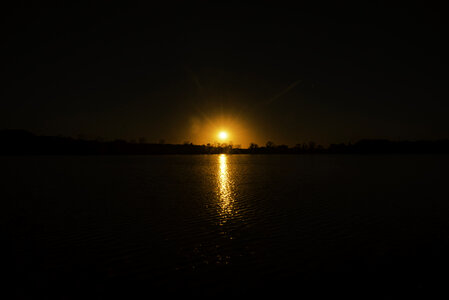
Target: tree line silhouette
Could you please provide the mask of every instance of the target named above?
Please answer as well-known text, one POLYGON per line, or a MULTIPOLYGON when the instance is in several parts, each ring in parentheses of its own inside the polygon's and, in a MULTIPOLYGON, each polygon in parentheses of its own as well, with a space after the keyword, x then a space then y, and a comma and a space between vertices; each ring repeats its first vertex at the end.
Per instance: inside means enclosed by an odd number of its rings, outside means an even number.
POLYGON ((218 154, 222 153, 237 154, 407 154, 444 153, 449 154, 449 140, 421 141, 392 141, 384 139, 364 139, 354 143, 346 143, 334 144, 324 147, 313 142, 298 144, 293 147, 285 145, 277 145, 269 140, 263 147, 252 142, 248 148, 242 148, 227 144, 203 145, 197 145, 186 142, 182 144, 167 144, 163 139, 157 143, 147 143, 143 138, 138 141, 127 141, 118 139, 113 141, 93 140, 56 136, 38 136, 24 130, 0 130, 0 155, 140 155, 163 154, 218 154))

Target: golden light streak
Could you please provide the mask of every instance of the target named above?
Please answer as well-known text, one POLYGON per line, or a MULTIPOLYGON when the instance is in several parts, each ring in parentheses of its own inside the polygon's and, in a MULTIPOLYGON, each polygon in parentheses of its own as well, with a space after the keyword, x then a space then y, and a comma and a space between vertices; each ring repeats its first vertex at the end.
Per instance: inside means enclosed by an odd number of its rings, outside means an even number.
POLYGON ((219 185, 219 196, 220 218, 221 220, 220 225, 222 225, 231 218, 234 213, 234 201, 232 193, 232 180, 231 180, 228 168, 227 156, 224 154, 218 155, 219 165, 218 181, 219 185))

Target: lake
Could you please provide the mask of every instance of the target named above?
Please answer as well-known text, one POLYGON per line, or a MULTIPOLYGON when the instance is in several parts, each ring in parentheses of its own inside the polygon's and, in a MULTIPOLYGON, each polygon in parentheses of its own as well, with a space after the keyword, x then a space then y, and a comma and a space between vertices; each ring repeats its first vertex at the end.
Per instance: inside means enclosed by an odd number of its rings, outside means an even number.
POLYGON ((436 295, 442 292, 447 281, 449 217, 449 156, 406 155, 221 155, 114 156, 64 156, 0 157, 1 207, 7 282, 18 298, 108 298, 112 295, 128 297, 144 293, 150 296, 157 292, 189 296, 240 295, 336 295, 380 298, 436 295))

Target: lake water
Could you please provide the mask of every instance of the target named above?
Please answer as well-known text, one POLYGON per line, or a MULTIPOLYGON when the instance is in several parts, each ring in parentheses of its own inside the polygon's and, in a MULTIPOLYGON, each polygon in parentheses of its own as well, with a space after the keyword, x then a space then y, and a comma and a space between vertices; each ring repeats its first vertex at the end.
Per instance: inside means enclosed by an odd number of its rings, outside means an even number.
POLYGON ((181 155, 174 156, 66 157, 0 157, 1 203, 6 272, 9 278, 8 283, 19 297, 91 298, 107 298, 111 295, 152 295, 156 292, 186 295, 271 295, 339 294, 381 298, 436 294, 442 292, 447 279, 449 218, 449 156, 264 155, 181 155))

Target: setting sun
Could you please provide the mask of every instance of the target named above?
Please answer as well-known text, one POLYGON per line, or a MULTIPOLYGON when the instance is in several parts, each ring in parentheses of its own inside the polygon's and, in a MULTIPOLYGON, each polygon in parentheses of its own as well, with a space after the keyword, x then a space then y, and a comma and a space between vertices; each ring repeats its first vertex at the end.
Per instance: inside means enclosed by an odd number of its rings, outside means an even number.
POLYGON ((228 133, 224 131, 220 131, 218 135, 219 139, 224 140, 226 140, 228 137, 228 133))

